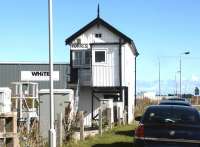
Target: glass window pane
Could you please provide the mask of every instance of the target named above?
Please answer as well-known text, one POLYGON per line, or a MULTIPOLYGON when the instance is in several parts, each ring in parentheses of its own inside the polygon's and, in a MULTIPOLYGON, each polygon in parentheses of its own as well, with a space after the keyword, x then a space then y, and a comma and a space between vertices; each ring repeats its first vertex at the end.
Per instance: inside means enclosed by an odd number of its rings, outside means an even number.
POLYGON ((95 62, 105 62, 105 51, 95 51, 95 62))
POLYGON ((149 123, 167 123, 171 122, 179 124, 198 124, 200 120, 199 119, 199 115, 195 111, 188 109, 181 109, 181 107, 174 107, 170 109, 169 107, 159 107, 161 108, 149 109, 147 110, 144 117, 144 122, 149 123))
POLYGON ((90 64, 90 53, 92 52, 88 51, 85 51, 85 64, 90 64))
POLYGON ((81 63, 82 57, 82 53, 79 51, 74 51, 74 55, 73 64, 76 65, 80 65, 81 63))

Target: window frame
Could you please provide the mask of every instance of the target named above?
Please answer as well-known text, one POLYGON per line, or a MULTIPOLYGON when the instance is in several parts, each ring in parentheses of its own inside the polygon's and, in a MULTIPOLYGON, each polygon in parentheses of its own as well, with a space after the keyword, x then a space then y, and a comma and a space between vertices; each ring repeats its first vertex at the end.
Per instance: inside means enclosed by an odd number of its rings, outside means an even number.
POLYGON ((95 49, 94 52, 94 63, 97 64, 106 64, 107 62, 107 50, 105 49, 95 49), (106 59, 102 62, 96 62, 96 52, 104 52, 104 59, 106 59))
POLYGON ((89 66, 91 63, 91 50, 87 49, 89 50, 73 50, 72 55, 72 65, 74 66, 78 66, 76 67, 81 66, 89 66), (88 55, 86 59, 86 54, 88 55), (88 63, 86 62, 87 60, 88 62, 88 63))
POLYGON ((102 33, 95 33, 95 38, 102 38, 102 33))

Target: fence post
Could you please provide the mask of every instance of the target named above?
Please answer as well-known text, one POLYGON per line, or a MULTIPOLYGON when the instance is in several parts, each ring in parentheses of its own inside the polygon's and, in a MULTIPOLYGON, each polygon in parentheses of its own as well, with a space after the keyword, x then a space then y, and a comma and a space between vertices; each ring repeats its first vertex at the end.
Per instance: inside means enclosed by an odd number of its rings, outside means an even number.
POLYGON ((62 125, 63 127, 62 122, 62 118, 63 120, 62 116, 63 118, 62 113, 63 112, 57 114, 57 121, 58 119, 57 124, 57 129, 58 133, 57 131, 58 139, 57 138, 58 141, 57 143, 59 147, 63 146, 62 145, 63 138, 62 125))
MULTIPOLYGON (((13 128, 13 133, 16 134, 17 134, 17 112, 14 112, 12 113, 13 117, 13 121, 12 119, 13 123, 12 125, 14 126, 12 126, 13 128)), ((14 146, 13 144, 14 147, 16 146, 17 147, 19 144, 17 135, 14 135, 13 142, 14 146)))
POLYGON ((108 126, 111 130, 112 128, 112 121, 111 123, 112 118, 110 117, 112 117, 111 112, 111 108, 107 108, 107 116, 108 126))
POLYGON ((80 140, 84 140, 84 112, 82 111, 80 111, 80 140))
POLYGON ((123 110, 123 125, 126 125, 127 123, 127 115, 126 110, 123 110))
POLYGON ((99 112, 99 134, 102 135, 102 111, 100 107, 99 112))
MULTIPOLYGON (((2 134, 6 132, 5 129, 5 119, 4 118, 0 118, 0 133, 2 133, 2 134)), ((5 142, 4 144, 4 139, 1 139, 0 142, 0 146, 4 146, 5 142)))
POLYGON ((120 125, 121 124, 120 111, 120 107, 117 107, 117 124, 120 125))

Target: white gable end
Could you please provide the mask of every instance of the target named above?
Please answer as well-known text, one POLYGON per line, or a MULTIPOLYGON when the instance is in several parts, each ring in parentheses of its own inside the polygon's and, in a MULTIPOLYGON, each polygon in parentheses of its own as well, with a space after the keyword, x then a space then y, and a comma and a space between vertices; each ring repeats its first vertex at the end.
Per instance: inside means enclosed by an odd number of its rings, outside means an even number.
POLYGON ((78 38, 79 39, 82 41, 80 42, 84 44, 97 43, 113 42, 119 42, 119 37, 109 30, 102 25, 95 25, 74 40, 73 42, 76 42, 78 38), (101 37, 95 37, 95 34, 101 34, 101 37))

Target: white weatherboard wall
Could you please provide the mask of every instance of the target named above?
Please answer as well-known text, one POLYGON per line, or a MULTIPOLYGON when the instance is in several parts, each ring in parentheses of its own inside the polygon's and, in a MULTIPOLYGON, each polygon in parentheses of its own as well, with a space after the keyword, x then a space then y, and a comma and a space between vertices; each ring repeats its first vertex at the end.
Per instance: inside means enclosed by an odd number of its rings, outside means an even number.
MULTIPOLYGON (((96 25, 94 26, 88 30, 78 37, 77 38, 81 39, 81 43, 84 44, 88 44, 88 47, 90 43, 94 43, 99 42, 97 43, 113 42, 119 42, 119 38, 118 36, 114 34, 106 28, 104 26, 100 25, 98 26, 96 25), (95 38, 95 34, 97 33, 101 33, 102 35, 102 37, 100 38, 95 38)), ((72 47, 69 49, 74 50, 80 50, 80 48, 72 48, 72 47)), ((84 49, 89 49, 89 48, 81 48, 84 49)))
POLYGON ((119 86, 119 62, 116 61, 119 61, 119 45, 109 45, 106 47, 102 45, 94 45, 94 46, 92 49, 92 77, 92 86, 100 87, 103 86, 119 86), (95 51, 105 51, 105 55, 106 55, 105 59, 105 63, 95 63, 95 51))
POLYGON ((122 85, 128 87, 128 121, 129 123, 133 121, 134 117, 134 111, 135 89, 135 56, 132 50, 128 44, 125 44, 122 48, 122 85))

